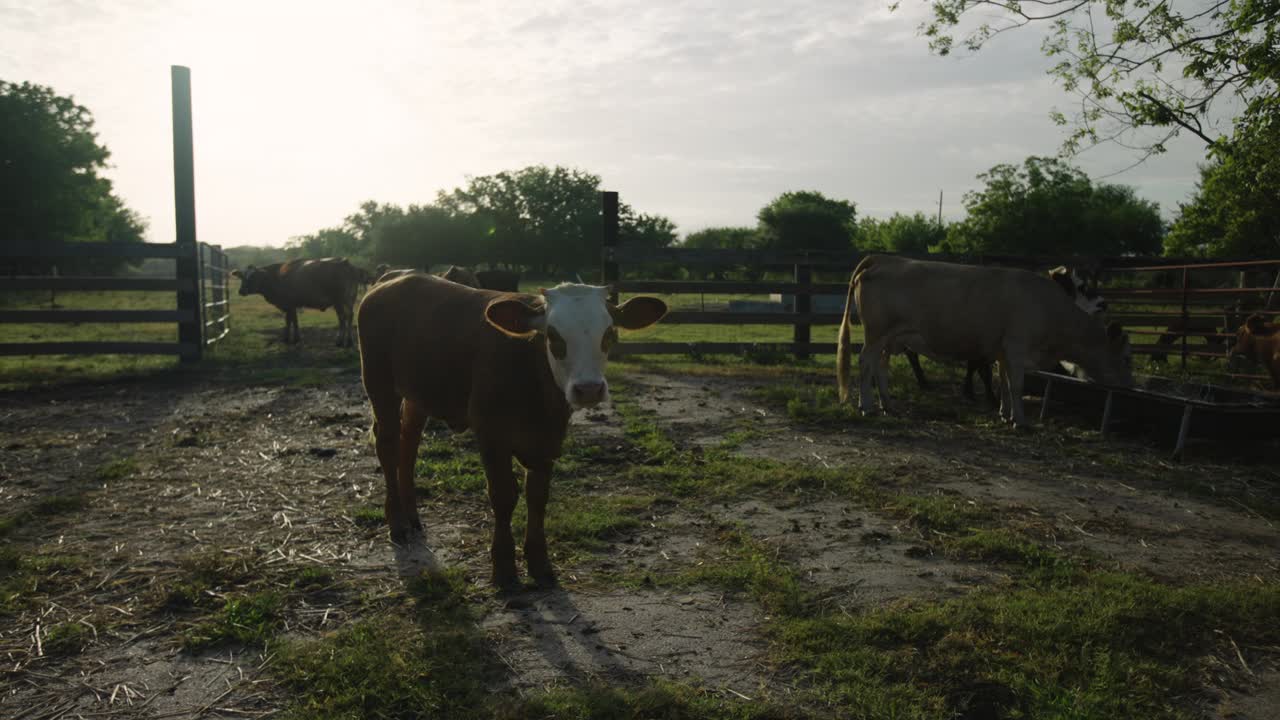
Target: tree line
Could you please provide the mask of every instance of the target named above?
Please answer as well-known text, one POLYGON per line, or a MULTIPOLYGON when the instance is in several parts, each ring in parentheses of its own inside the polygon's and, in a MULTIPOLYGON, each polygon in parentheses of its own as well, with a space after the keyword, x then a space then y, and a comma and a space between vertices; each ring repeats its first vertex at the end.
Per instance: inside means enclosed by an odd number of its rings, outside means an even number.
MULTIPOLYGON (((977 176, 983 187, 964 196, 965 217, 947 223, 921 212, 896 213, 887 218, 859 217, 856 202, 809 190, 785 191, 758 210, 752 224, 702 229, 680 237, 669 217, 639 211, 624 202, 620 208, 620 242, 646 247, 843 250, 1025 255, 1145 255, 1275 257, 1280 251, 1280 114, 1274 101, 1250 106, 1231 136, 1212 147, 1195 193, 1167 226, 1157 206, 1123 185, 1095 181, 1059 157, 1029 157, 1020 164, 999 164, 977 176)), ((598 248, 603 229, 600 176, 581 169, 538 165, 468 179, 463 187, 439 192, 433 202, 403 206, 367 200, 340 224, 290 239, 283 250, 233 248, 237 264, 262 264, 285 257, 349 256, 363 263, 423 267, 443 264, 519 268, 546 276, 585 276, 599 264, 598 248)), ((122 202, 103 173, 111 154, 96 136, 89 110, 43 86, 0 81, 0 209, 0 242, 140 242, 145 236, 146 222, 122 202)), ((61 262, 62 273, 117 270, 118 261, 61 262)), ((9 272, 38 273, 50 271, 49 262, 10 266, 9 272)))

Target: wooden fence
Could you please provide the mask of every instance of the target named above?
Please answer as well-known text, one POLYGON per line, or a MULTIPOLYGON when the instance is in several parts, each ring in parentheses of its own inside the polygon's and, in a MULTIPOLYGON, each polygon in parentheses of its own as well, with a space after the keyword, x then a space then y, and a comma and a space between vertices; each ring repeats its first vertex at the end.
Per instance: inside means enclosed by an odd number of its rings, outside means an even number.
POLYGON ((176 277, 100 277, 0 276, 0 291, 121 291, 175 293, 174 309, 0 309, 0 323, 81 324, 164 323, 177 325, 178 342, 135 341, 123 338, 105 341, 56 341, 17 343, 0 343, 0 355, 172 354, 188 361, 200 359, 204 348, 225 337, 231 324, 227 290, 228 260, 220 247, 205 244, 99 243, 68 243, 55 245, 13 244, 0 246, 0 260, 100 259, 131 260, 152 258, 173 259, 177 270, 176 277))
POLYGON ((176 293, 175 309, 121 310, 116 309, 36 310, 0 310, 0 323, 173 323, 177 325, 178 342, 145 342, 126 339, 103 341, 58 341, 0 344, 0 355, 177 354, 184 362, 201 359, 205 347, 225 337, 230 328, 230 308, 227 288, 228 260, 220 247, 197 243, 196 236, 190 71, 182 66, 171 67, 176 243, 46 243, 24 238, 0 241, 0 260, 47 259, 90 259, 133 260, 155 258, 174 260, 175 276, 170 278, 16 276, 0 277, 0 291, 136 291, 176 293))
MULTIPOLYGON (((790 325, 793 329, 791 342, 628 342, 615 345, 612 356, 655 354, 739 354, 764 348, 801 357, 836 353, 836 343, 811 343, 811 327, 841 323, 841 312, 812 312, 814 295, 846 295, 848 275, 866 253, 846 252, 802 252, 632 247, 618 244, 617 193, 604 193, 605 220, 602 247, 602 278, 619 293, 706 294, 789 294, 796 297, 791 311, 739 312, 716 310, 673 310, 664 319, 663 324, 750 325, 767 324, 790 325), (754 282, 633 279, 638 270, 666 265, 692 269, 754 269, 788 273, 790 279, 754 282), (842 275, 842 282, 813 282, 814 273, 822 270, 842 275)), ((1184 365, 1190 357, 1225 357, 1225 349, 1211 351, 1187 344, 1187 337, 1200 337, 1226 344, 1236 328, 1196 329, 1196 323, 1225 316, 1224 307, 1239 300, 1280 295, 1273 286, 1196 288, 1194 281, 1206 272, 1280 270, 1280 260, 1239 259, 1200 264, 1185 259, 1148 257, 1027 257, 987 255, 903 254, 907 257, 960 263, 1021 268, 1040 272, 1063 264, 1097 281, 1109 307, 1108 317, 1128 326, 1163 326, 1158 330, 1131 330, 1134 353, 1151 355, 1179 354, 1184 365), (1178 287, 1160 288, 1137 287, 1151 273, 1175 273, 1182 279, 1178 287), (1172 333, 1176 343, 1160 343, 1168 325, 1183 322, 1183 330, 1172 333)), ((1271 309, 1260 310, 1274 317, 1279 314, 1272 299, 1271 309)))

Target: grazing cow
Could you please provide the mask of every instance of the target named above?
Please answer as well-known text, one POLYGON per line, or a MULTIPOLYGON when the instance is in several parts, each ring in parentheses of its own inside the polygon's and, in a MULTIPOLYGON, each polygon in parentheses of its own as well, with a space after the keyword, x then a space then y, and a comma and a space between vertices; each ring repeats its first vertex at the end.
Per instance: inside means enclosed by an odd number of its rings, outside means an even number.
POLYGON ((909 349, 945 361, 999 360, 1000 366, 1001 417, 1022 428, 1026 423, 1021 400, 1025 370, 1051 367, 1065 360, 1081 366, 1089 376, 1109 384, 1132 384, 1128 339, 1117 325, 1105 326, 1099 318, 1080 312, 1078 307, 1050 278, 1023 270, 960 265, 871 254, 858 265, 851 280, 845 314, 840 330, 837 369, 841 401, 849 400, 852 310, 856 306, 865 330, 865 345, 860 356, 860 408, 865 415, 871 412, 872 384, 877 381, 881 408, 889 412, 888 365, 890 354, 909 349))
POLYGON ((373 409, 376 449, 386 482, 385 513, 393 542, 404 542, 423 527, 416 506, 413 473, 424 424, 429 416, 442 420, 456 431, 473 429, 484 467, 495 521, 491 549, 493 580, 501 587, 517 580, 510 523, 518 495, 511 462, 513 457, 526 469, 525 488, 528 510, 524 549, 529 574, 542 583, 553 579, 543 528, 552 466, 560 452, 572 411, 598 404, 609 396, 604 371, 609 348, 617 341, 618 329, 639 329, 657 322, 667 310, 659 299, 638 296, 617 307, 607 301, 609 288, 564 284, 535 296, 473 289, 420 273, 380 283, 371 289, 358 310, 363 383, 373 409))
POLYGON ((299 308, 327 309, 332 305, 338 317, 339 326, 336 345, 347 348, 353 344, 352 320, 354 303, 364 271, 353 265, 345 258, 322 258, 318 259, 298 259, 257 268, 251 265, 243 271, 235 270, 230 273, 241 280, 239 295, 261 294, 271 304, 286 313, 285 344, 301 342, 297 314, 299 308))
POLYGON ((1231 351, 1231 356, 1242 356, 1256 361, 1267 369, 1272 379, 1273 389, 1280 391, 1280 324, 1267 322, 1261 314, 1252 314, 1239 328, 1236 335, 1236 341, 1231 351))
MULTIPOLYGON (((1106 310, 1106 303, 1095 289, 1090 287, 1082 277, 1073 269, 1060 266, 1048 271, 1048 277, 1059 285, 1067 296, 1073 299, 1079 308, 1090 315, 1095 315, 1106 310)), ((995 400, 992 384, 991 365, 989 360, 975 360, 969 362, 965 379, 962 388, 964 398, 976 400, 973 388, 973 378, 976 373, 984 384, 985 396, 989 403, 994 404, 995 400)), ((916 352, 907 348, 904 352, 920 387, 928 390, 929 385, 925 377, 916 352)))
POLYGON ((477 272, 476 276, 480 287, 486 289, 507 292, 518 292, 518 286, 520 278, 520 273, 506 270, 487 270, 477 272))

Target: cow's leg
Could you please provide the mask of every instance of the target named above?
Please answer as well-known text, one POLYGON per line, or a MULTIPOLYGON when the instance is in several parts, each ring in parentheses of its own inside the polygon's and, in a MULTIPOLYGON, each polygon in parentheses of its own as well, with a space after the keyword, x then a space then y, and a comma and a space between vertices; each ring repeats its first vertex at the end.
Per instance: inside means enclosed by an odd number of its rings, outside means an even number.
POLYGON ((923 389, 928 389, 929 385, 922 369, 919 359, 919 354, 907 348, 904 352, 910 365, 919 386, 923 389))
POLYGON ((397 543, 406 541, 409 527, 403 521, 400 505, 397 479, 401 428, 401 401, 392 389, 385 391, 372 389, 366 384, 375 418, 374 423, 375 447, 386 485, 384 508, 384 517, 389 526, 392 541, 397 543))
POLYGON ((997 403, 995 395, 993 391, 993 381, 991 369, 991 363, 984 361, 977 365, 977 372, 984 385, 985 396, 989 405, 993 406, 997 403))
POLYGON ((481 447, 481 456, 487 479, 488 492, 494 515, 494 526, 491 546, 492 580, 496 587, 512 587, 517 581, 513 538, 510 525, 517 498, 517 489, 511 465, 512 453, 505 449, 481 447))
POLYGON ((881 410, 886 414, 891 413, 891 402, 888 390, 888 379, 890 375, 890 368, 891 354, 886 350, 880 353, 880 361, 877 370, 878 394, 881 410))
POLYGON ((1011 417, 1015 429, 1025 430, 1031 428, 1025 418, 1022 398, 1025 369, 1025 364, 1020 356, 1006 354, 1007 368, 1006 373, 1011 417))
MULTIPOLYGON (((977 372, 981 364, 975 361, 970 361, 967 366, 966 374, 962 388, 962 394, 965 399, 972 401, 976 401, 976 396, 973 389, 973 380, 975 372, 977 372)), ((988 370, 988 380, 990 378, 988 370)))
POLYGON ((551 585, 555 583, 554 573, 548 556, 544 526, 546 505, 549 497, 549 488, 553 462, 548 460, 529 464, 527 468, 525 486, 528 519, 526 529, 524 544, 524 551, 526 563, 529 573, 540 585, 551 585))
POLYGON ((874 341, 868 340, 859 355, 860 390, 859 407, 861 414, 868 415, 872 413, 871 397, 876 370, 880 363, 881 358, 887 343, 880 339, 874 341))
POLYGON ((335 313, 338 319, 338 327, 335 345, 338 347, 345 347, 347 343, 348 335, 349 320, 344 307, 340 303, 334 306, 335 313))
POLYGON ((998 379, 1000 395, 999 410, 999 415, 1002 421, 1008 422, 1011 417, 1011 399, 1009 389, 1008 361, 1002 356, 998 362, 998 379))
POLYGON ((298 310, 295 308, 287 311, 286 316, 286 333, 285 344, 300 343, 300 329, 298 323, 298 310))
POLYGON ((418 450, 426 421, 426 415, 419 406, 406 400, 402 406, 397 464, 397 501, 400 517, 400 526, 408 532, 421 531, 423 527, 417 508, 414 474, 418 450))

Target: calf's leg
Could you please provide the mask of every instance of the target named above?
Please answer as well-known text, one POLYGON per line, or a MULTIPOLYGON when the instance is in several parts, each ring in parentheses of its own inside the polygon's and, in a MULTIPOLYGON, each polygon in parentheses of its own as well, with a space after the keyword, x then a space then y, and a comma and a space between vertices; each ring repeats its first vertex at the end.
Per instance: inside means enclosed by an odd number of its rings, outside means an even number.
POLYGON ((491 547, 492 577, 494 586, 507 587, 515 585, 517 581, 513 538, 510 525, 517 498, 517 489, 511 465, 512 453, 508 450, 490 447, 481 447, 481 458, 486 473, 488 492, 494 516, 494 526, 491 547))
POLYGON ((529 464, 526 473, 525 487, 528 516, 524 544, 525 559, 529 574, 541 585, 550 585, 555 583, 554 574, 547 551, 545 532, 545 512, 548 499, 552 462, 548 460, 529 464))
POLYGON ((919 386, 923 389, 928 389, 929 385, 921 367, 918 353, 908 349, 904 351, 919 386))
POLYGON ((421 531, 423 527, 417 508, 414 476, 417 454, 426 420, 426 415, 418 406, 406 400, 402 406, 399 438, 396 491, 399 514, 399 524, 406 532, 421 531))

